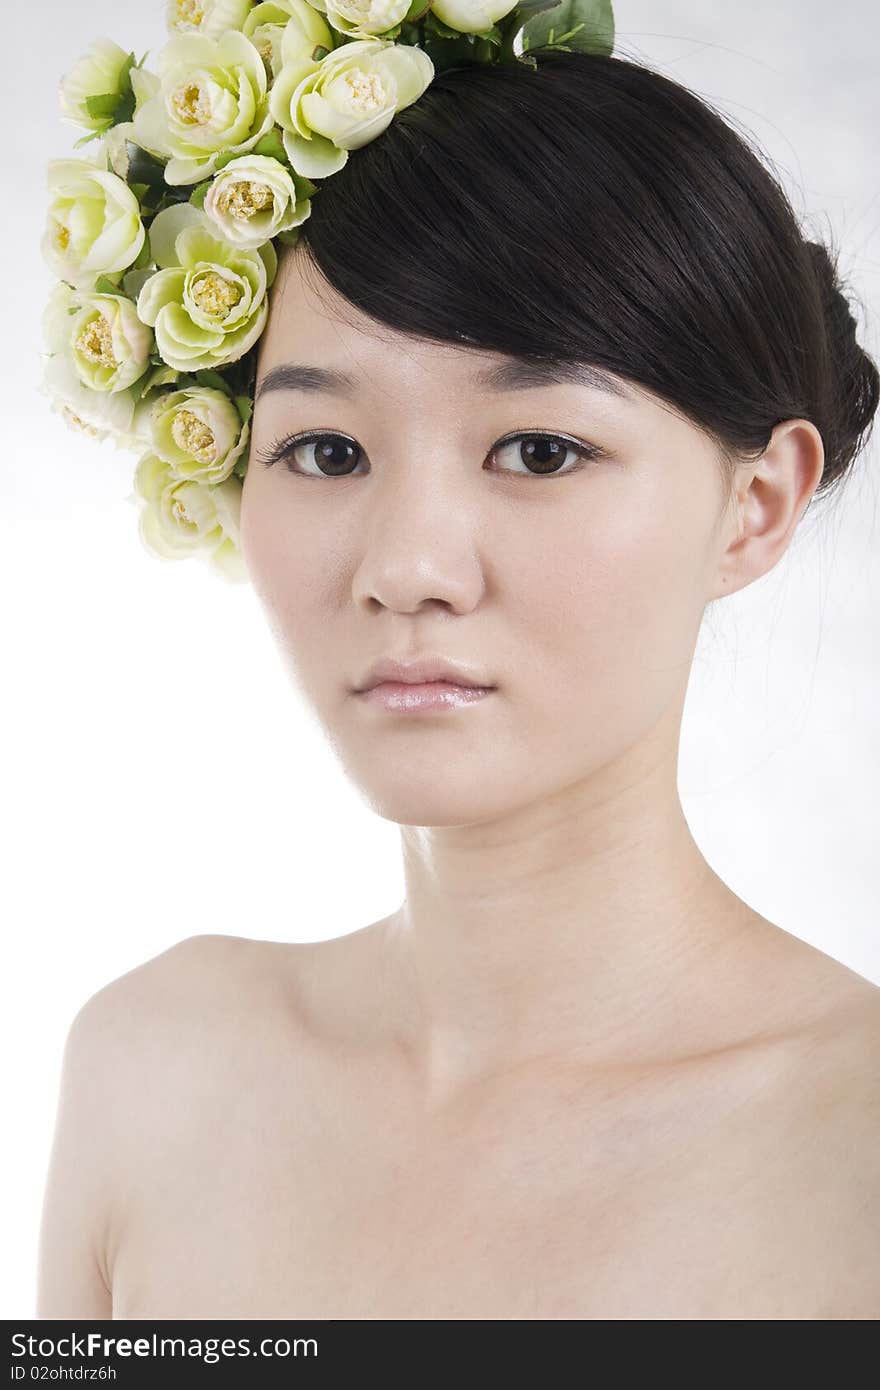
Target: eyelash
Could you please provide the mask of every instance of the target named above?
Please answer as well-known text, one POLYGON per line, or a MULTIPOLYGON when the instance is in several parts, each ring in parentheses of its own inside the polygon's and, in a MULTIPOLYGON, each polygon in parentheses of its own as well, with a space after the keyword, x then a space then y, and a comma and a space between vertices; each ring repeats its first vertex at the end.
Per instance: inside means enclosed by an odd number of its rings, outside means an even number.
MULTIPOLYGON (((518 475, 539 478, 563 476, 579 471, 589 463, 602 456, 603 451, 599 448, 565 436, 538 431, 525 431, 505 437, 497 442, 490 451, 490 455, 505 445, 521 440, 556 441, 575 451, 581 460, 574 466, 542 474, 525 472, 518 475)), ((297 435, 293 435, 276 439, 267 449, 256 452, 255 458, 267 468, 286 458, 296 446, 330 439, 351 442, 347 436, 331 431, 310 431, 297 435)), ((293 466, 288 458, 287 467, 289 472, 312 478, 324 477, 331 480, 335 477, 344 478, 358 475, 351 473, 337 475, 305 472, 293 466)), ((514 469, 501 469, 501 472, 516 473, 514 469)))

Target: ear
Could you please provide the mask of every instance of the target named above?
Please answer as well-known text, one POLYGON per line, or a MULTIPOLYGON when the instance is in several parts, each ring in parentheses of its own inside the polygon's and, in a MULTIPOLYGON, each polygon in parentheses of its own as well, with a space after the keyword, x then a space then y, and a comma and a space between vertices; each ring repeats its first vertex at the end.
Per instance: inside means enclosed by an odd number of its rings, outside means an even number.
POLYGON ((797 418, 775 425, 768 447, 757 461, 751 460, 738 466, 725 529, 726 544, 719 557, 714 598, 735 592, 771 570, 785 552, 795 529, 822 477, 825 461, 823 440, 816 426, 806 419, 797 418))

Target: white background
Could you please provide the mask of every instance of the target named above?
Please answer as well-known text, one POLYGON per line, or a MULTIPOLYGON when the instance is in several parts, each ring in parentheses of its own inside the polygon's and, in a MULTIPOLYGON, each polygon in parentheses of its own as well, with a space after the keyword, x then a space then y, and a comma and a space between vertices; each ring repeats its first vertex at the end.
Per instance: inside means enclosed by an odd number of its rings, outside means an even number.
MULTIPOLYGON (((183 937, 206 931, 289 941, 340 935, 392 911, 403 897, 397 827, 376 817, 344 778, 287 678, 250 587, 226 586, 198 562, 161 563, 141 548, 130 493, 134 456, 74 435, 35 390, 41 371, 40 313, 53 280, 40 257, 46 160, 70 153, 77 132, 57 117, 57 80, 101 34, 153 58, 166 38, 162 0, 10 5, 4 15, 2 269, 2 373, 6 444, 0 468, 3 663, 0 918, 2 922, 3 1251, 0 1317, 33 1317, 37 1228, 65 1034, 77 1009, 98 988, 183 937)), ((877 776, 880 769, 880 537, 877 524, 877 445, 869 447, 838 504, 808 514, 782 562, 764 579, 713 608, 701 634, 682 735, 680 785, 685 812, 709 861, 738 894, 769 918, 880 984, 877 776)), ((854 293, 865 347, 880 354, 880 172, 877 160, 880 12, 874 3, 672 3, 668 0, 617 0, 618 54, 650 64, 710 100, 755 140, 781 176, 812 239, 833 235, 854 293)))

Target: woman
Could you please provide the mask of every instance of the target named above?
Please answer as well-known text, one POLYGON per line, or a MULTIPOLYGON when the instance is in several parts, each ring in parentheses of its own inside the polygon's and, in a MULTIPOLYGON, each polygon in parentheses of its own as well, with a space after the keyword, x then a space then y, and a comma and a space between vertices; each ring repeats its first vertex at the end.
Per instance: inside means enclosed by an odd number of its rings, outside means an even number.
POLYGON ((876 986, 754 912, 712 871, 689 832, 675 785, 681 716, 704 609, 764 575, 781 559, 810 501, 839 485, 864 441, 878 402, 878 370, 861 348, 828 251, 804 239, 783 191, 739 136, 685 88, 620 58, 553 52, 536 69, 449 70, 322 188, 299 243, 283 255, 259 352, 257 396, 241 520, 246 567, 293 673, 352 779, 379 815, 400 824, 407 889, 398 911, 351 934, 315 944, 194 935, 112 983, 88 1000, 71 1029, 41 1237, 40 1317, 542 1318, 869 1318, 880 1313, 878 999, 876 986))

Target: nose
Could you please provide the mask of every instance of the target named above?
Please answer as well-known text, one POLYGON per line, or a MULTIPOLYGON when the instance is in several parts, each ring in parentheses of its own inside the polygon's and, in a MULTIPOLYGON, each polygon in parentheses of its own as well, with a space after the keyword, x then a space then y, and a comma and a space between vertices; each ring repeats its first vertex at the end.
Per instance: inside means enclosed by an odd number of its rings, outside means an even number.
POLYGON ((360 606, 379 606, 409 614, 430 603, 440 603, 461 614, 477 606, 484 590, 483 560, 479 540, 482 530, 477 497, 467 495, 465 464, 435 450, 431 458, 414 465, 411 458, 386 469, 383 479, 371 490, 363 522, 362 539, 352 582, 353 600, 360 606))

